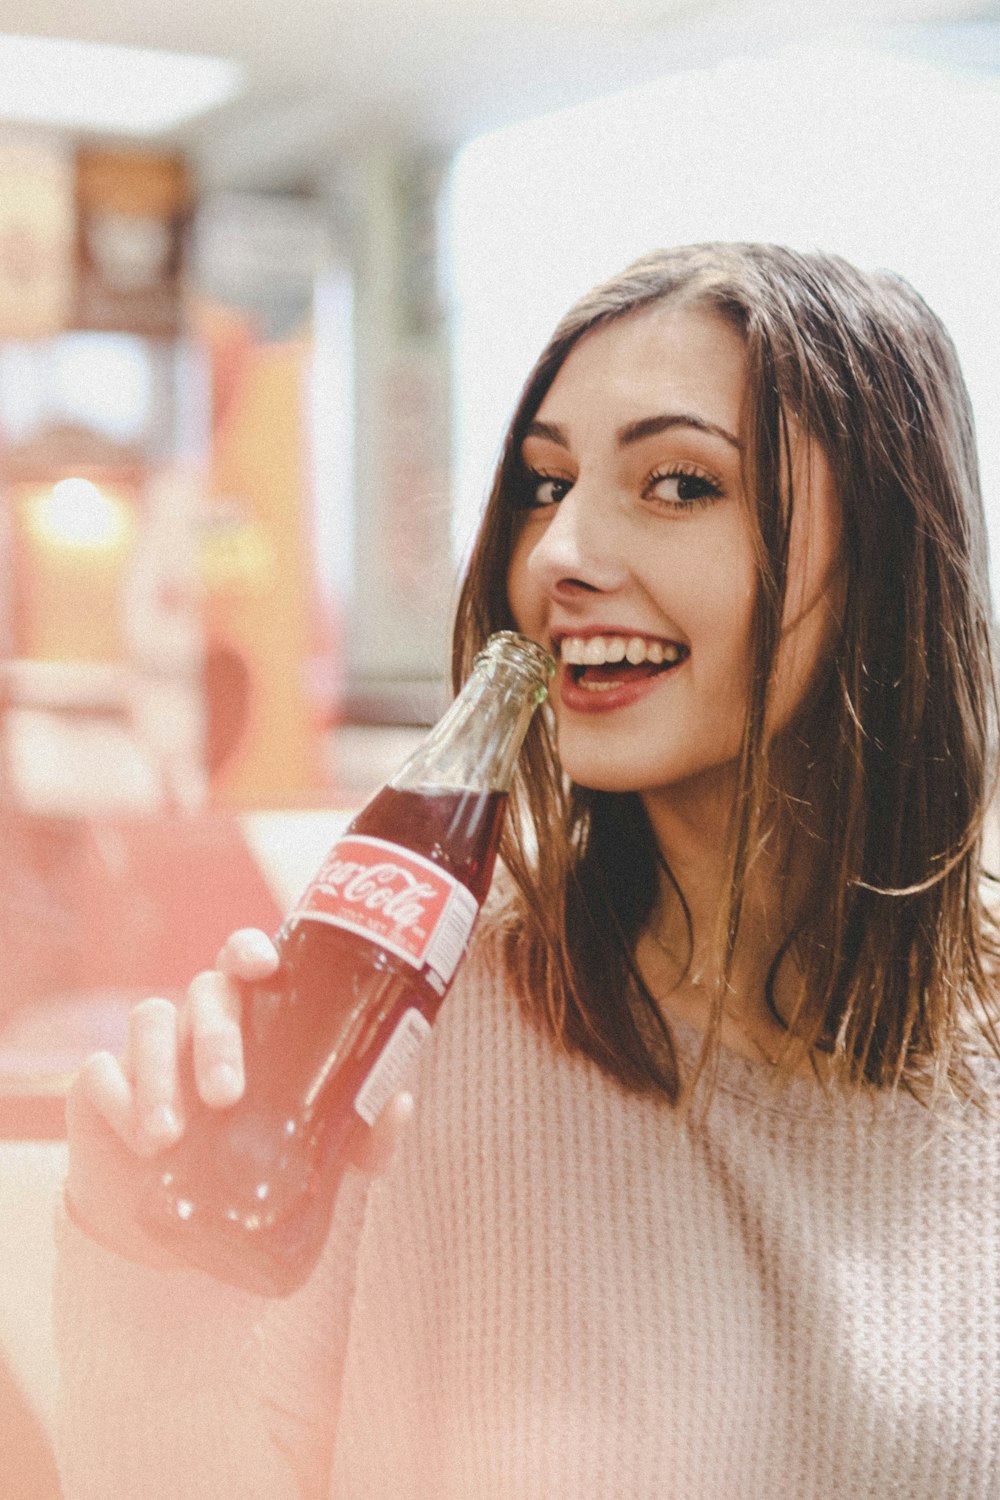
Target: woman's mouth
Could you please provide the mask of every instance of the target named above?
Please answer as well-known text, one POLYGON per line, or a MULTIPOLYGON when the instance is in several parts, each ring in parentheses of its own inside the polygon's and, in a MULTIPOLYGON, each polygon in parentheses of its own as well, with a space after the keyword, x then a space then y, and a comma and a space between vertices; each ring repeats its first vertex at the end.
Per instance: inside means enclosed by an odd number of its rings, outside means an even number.
POLYGON ((677 668, 689 655, 689 649, 680 642, 634 636, 608 634, 584 638, 571 636, 562 639, 558 650, 564 670, 562 699, 571 707, 618 707, 632 701, 644 684, 677 668))

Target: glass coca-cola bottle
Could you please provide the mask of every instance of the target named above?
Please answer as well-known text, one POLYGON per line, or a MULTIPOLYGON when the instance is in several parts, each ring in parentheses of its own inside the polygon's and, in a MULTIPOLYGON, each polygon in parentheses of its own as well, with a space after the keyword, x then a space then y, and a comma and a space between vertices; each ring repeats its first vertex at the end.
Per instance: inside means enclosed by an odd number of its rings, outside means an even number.
POLYGON ((545 697, 554 664, 542 647, 512 631, 491 636, 462 691, 429 736, 341 835, 276 938, 281 964, 272 979, 244 987, 245 1095, 228 1111, 198 1110, 179 1144, 157 1158, 140 1211, 141 1225, 183 1259, 230 1283, 270 1295, 288 1295, 308 1278, 326 1238, 351 1133, 368 1128, 404 1079, 410 1061, 425 1038, 467 947, 477 915, 490 885, 514 765, 535 708, 545 697))

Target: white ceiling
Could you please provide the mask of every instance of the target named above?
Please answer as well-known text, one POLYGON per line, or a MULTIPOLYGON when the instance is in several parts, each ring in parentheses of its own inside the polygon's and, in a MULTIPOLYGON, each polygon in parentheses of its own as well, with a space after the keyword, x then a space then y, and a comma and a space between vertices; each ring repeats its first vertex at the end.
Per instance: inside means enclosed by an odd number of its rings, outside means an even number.
POLYGON ((178 0, 155 6, 144 0, 47 0, 42 16, 37 0, 0 0, 0 30, 235 56, 245 64, 248 82, 241 99, 169 138, 191 152, 207 185, 285 188, 303 186, 333 164, 339 152, 378 134, 428 150, 447 151, 482 131, 683 68, 708 65, 727 53, 771 47, 825 30, 861 25, 888 45, 944 55, 966 66, 1000 70, 1000 0, 685 0, 296 0, 294 7, 254 0, 178 0))

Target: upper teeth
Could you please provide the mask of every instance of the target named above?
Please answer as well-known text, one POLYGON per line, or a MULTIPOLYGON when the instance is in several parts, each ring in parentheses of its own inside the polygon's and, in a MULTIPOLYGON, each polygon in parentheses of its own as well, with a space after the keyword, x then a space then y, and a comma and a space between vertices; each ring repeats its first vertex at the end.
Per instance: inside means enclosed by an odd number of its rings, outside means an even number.
POLYGON ((562 660, 569 665, 596 666, 627 660, 633 666, 647 661, 654 664, 679 662, 683 650, 677 643, 645 639, 640 636, 610 636, 567 637, 562 640, 560 650, 562 660))

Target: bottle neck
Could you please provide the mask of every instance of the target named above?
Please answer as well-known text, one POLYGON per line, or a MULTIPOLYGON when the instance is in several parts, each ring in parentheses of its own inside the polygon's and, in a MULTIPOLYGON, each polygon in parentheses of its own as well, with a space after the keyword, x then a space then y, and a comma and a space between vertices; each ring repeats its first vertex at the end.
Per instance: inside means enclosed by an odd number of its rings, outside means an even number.
POLYGON ((511 660, 487 651, 480 657, 460 694, 420 747, 388 783, 398 790, 413 790, 423 787, 448 788, 508 792, 516 761, 535 710, 546 695, 547 672, 537 661, 511 660))

